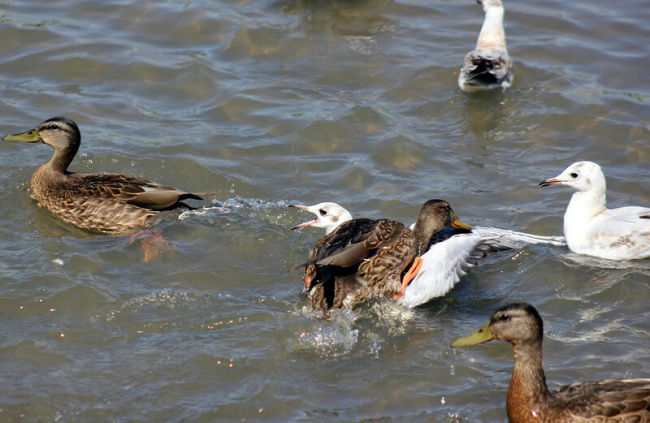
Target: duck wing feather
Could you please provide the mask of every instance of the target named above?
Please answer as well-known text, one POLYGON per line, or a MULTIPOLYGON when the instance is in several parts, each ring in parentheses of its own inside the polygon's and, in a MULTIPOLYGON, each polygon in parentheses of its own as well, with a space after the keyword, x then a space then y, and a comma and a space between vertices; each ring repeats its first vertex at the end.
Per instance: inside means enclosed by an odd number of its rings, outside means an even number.
POLYGON ((71 174, 71 185, 73 189, 73 195, 78 197, 112 199, 139 207, 158 211, 168 209, 175 206, 184 199, 193 199, 202 200, 200 196, 180 190, 163 186, 145 179, 119 174, 71 174))
POLYGON ((298 266, 304 266, 315 264, 322 266, 329 265, 343 267, 350 267, 359 263, 375 254, 377 250, 387 245, 406 228, 401 223, 386 219, 377 220, 369 219, 354 219, 340 225, 337 229, 319 240, 310 259, 305 263, 298 266))
MULTIPOLYGON (((650 422, 650 379, 622 379, 620 380, 610 380, 583 382, 565 386, 552 393, 553 398, 561 401, 565 406, 561 408, 576 421, 580 419, 587 421, 602 421, 606 417, 608 422, 650 422)), ((553 402, 548 403, 552 406, 553 402)))
POLYGON ((425 303, 435 298, 440 297, 448 293, 472 267, 476 266, 477 262, 489 253, 502 249, 497 239, 485 239, 476 234, 461 234, 453 236, 444 241, 433 244, 426 253, 421 256, 423 262, 422 267, 416 276, 407 287, 403 296, 399 298, 398 303, 411 308, 425 303))

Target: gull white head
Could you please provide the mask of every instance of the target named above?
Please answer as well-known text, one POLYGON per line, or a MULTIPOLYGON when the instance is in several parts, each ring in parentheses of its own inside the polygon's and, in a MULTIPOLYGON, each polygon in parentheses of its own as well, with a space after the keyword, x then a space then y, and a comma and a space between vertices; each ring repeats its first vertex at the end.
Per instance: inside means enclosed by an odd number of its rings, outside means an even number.
POLYGON ((604 175, 599 165, 589 161, 580 161, 572 164, 559 175, 541 182, 539 186, 543 187, 547 186, 562 185, 571 187, 577 191, 582 192, 591 191, 595 193, 600 193, 604 194, 606 189, 606 183, 604 175))
POLYGON ((351 214, 344 208, 337 203, 329 202, 325 202, 309 206, 299 205, 291 205, 288 207, 293 207, 306 212, 312 213, 317 216, 315 219, 298 225, 291 229, 297 229, 309 226, 325 229, 327 234, 328 234, 335 230, 340 224, 353 219, 351 214))
POLYGON ((498 8, 502 8, 503 10, 503 5, 501 1, 502 0, 477 0, 477 3, 481 4, 483 6, 483 10, 487 13, 490 9, 498 8))

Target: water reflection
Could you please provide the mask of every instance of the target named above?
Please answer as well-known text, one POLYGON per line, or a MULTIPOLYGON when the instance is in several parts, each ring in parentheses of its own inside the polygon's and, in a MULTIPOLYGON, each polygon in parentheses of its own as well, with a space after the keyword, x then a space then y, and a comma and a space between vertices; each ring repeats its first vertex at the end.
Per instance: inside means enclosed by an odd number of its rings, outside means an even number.
POLYGON ((383 32, 392 31, 396 24, 384 14, 390 4, 390 0, 283 0, 276 3, 276 7, 281 8, 287 15, 300 15, 304 26, 315 32, 330 33, 345 36, 371 36, 383 32))
POLYGON ((466 125, 466 129, 478 139, 484 141, 487 145, 495 135, 491 133, 504 124, 504 111, 509 94, 506 90, 498 89, 494 90, 474 93, 471 95, 464 95, 462 100, 464 117, 463 121, 466 125))

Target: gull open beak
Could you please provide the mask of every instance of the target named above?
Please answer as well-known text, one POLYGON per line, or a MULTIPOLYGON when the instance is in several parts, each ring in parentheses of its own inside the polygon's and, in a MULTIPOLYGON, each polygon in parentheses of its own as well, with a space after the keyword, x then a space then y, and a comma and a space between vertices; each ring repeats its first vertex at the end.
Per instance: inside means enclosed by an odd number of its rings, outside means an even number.
MULTIPOLYGON (((302 223, 291 228, 291 230, 293 230, 302 228, 307 227, 312 225, 318 221, 318 218, 302 223)), ((316 214, 315 213, 309 209, 309 207, 302 205, 289 205, 289 207, 297 208, 298 209, 307 212, 316 214)))

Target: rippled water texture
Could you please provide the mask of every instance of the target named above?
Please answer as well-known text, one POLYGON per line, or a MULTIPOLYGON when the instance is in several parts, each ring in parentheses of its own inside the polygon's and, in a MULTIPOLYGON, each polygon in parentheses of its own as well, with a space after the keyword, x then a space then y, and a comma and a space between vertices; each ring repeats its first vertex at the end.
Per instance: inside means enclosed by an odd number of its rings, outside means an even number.
POLYGON ((617 266, 576 257, 563 248, 536 246, 492 256, 445 297, 410 311, 389 302, 368 304, 321 320, 307 309, 299 273, 290 269, 306 257, 320 232, 288 229, 308 218, 287 204, 337 201, 358 217, 388 217, 411 223, 424 200, 444 197, 466 223, 560 236, 562 216, 571 194, 566 188, 536 188, 539 181, 557 175, 574 160, 587 159, 601 163, 608 178, 609 206, 649 205, 650 9, 646 1, 505 1, 508 48, 516 64, 512 90, 466 96, 455 83, 465 54, 473 48, 484 14, 473 0, 396 1, 370 0, 62 1, 8 0, 0 7, 0 134, 29 130, 48 117, 64 115, 78 122, 84 140, 71 170, 130 173, 188 190, 217 192, 218 208, 164 216, 157 225, 170 247, 162 256, 144 264, 140 239, 92 235, 62 224, 35 205, 28 195, 28 177, 52 155, 49 146, 0 143, 0 319, 0 422, 211 422, 218 421, 327 422, 505 422, 505 397, 513 362, 509 345, 496 343, 452 351, 449 343, 481 326, 495 308, 514 299, 530 301, 546 320, 545 361, 550 386, 593 378, 650 376, 649 261, 617 266))

